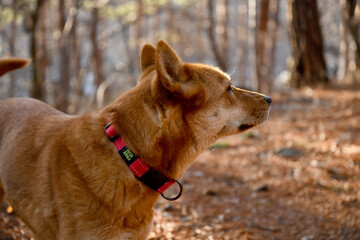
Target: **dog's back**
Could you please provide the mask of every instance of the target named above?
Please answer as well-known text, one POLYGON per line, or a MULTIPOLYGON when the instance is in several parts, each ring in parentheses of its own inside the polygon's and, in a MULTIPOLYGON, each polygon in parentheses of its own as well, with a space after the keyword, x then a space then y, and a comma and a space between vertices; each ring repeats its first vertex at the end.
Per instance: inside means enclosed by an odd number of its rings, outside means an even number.
MULTIPOLYGON (((12 141, 7 136, 7 139, 3 139, 4 132, 6 131, 6 135, 16 137, 16 133, 19 132, 22 134, 29 134, 29 132, 20 132, 25 128, 31 124, 38 124, 35 122, 40 122, 45 116, 49 115, 64 114, 59 111, 53 108, 46 104, 34 99, 28 98, 12 98, 0 101, 0 145, 3 141, 10 142, 12 141)), ((1 149, 0 152, 1 155, 1 149)))

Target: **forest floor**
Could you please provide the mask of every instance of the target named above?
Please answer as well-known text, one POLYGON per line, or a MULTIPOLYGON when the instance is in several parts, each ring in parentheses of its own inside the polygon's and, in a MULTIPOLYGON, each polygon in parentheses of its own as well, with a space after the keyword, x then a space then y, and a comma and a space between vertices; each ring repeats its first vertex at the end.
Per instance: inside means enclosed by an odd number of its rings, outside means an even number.
MULTIPOLYGON (((273 102, 269 120, 264 124, 243 134, 224 138, 200 155, 181 180, 184 186, 184 195, 174 203, 160 199, 156 205, 153 231, 150 235, 150 240, 255 240, 259 239, 280 240, 360 240, 360 88, 339 88, 333 87, 320 90, 303 89, 299 91, 291 90, 277 93, 272 96, 273 102)), ((8 214, 4 208, 0 213, 0 239, 30 239, 30 232, 13 213, 8 214)))

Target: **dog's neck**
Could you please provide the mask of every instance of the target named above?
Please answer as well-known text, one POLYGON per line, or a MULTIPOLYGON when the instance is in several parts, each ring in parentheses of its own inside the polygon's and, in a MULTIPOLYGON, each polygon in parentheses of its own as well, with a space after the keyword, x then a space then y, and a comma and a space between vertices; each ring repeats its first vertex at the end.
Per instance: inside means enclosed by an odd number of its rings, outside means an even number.
POLYGON ((151 99, 151 89, 144 83, 140 83, 136 87, 122 95, 113 103, 104 109, 100 114, 110 119, 113 123, 131 150, 138 155, 150 166, 163 172, 175 180, 181 178, 187 168, 195 158, 203 149, 198 147, 196 140, 192 136, 192 132, 184 119, 180 108, 173 107, 165 110, 151 99))

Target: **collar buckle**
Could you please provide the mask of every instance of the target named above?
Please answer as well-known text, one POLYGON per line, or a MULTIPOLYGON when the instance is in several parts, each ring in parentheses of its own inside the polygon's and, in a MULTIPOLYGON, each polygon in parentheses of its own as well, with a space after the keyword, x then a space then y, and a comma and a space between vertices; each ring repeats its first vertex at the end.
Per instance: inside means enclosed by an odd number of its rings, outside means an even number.
POLYGON ((161 194, 161 196, 165 199, 169 201, 174 201, 180 198, 183 192, 183 187, 181 183, 177 180, 174 181, 178 184, 179 188, 179 191, 177 195, 173 197, 166 196, 163 191, 161 194))

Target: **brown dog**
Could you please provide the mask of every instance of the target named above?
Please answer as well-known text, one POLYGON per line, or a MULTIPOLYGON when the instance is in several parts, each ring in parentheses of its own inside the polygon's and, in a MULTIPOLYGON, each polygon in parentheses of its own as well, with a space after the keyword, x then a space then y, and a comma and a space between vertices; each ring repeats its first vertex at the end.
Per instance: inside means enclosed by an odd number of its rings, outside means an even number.
POLYGON ((163 190, 177 179, 181 178, 185 170, 193 161, 195 157, 221 136, 236 134, 265 121, 268 116, 271 99, 260 94, 238 89, 232 86, 228 75, 216 68, 201 64, 183 63, 166 43, 159 41, 156 47, 144 45, 141 55, 141 74, 137 86, 125 93, 100 112, 76 116, 69 116, 43 103, 33 99, 10 99, 0 102, 0 173, 2 185, 7 200, 33 232, 36 239, 97 239, 146 239, 151 229, 154 205, 163 190), (104 128, 110 121, 112 123, 105 133, 104 128), (135 155, 142 157, 139 161, 135 155), (147 175, 149 169, 154 171, 147 175))

